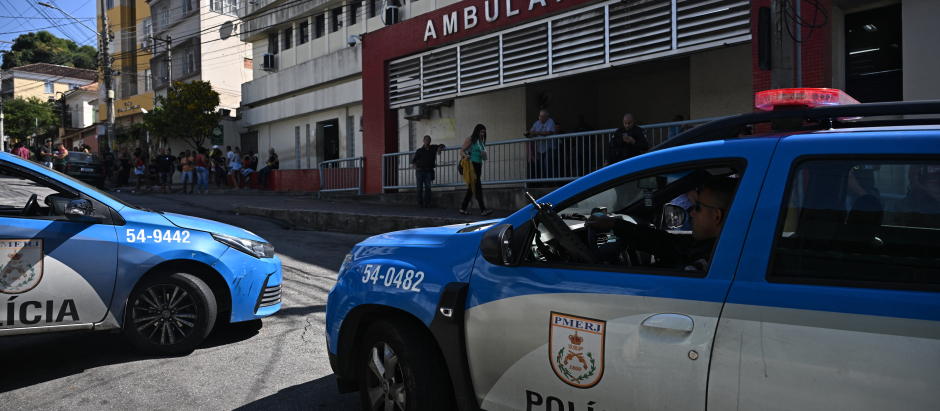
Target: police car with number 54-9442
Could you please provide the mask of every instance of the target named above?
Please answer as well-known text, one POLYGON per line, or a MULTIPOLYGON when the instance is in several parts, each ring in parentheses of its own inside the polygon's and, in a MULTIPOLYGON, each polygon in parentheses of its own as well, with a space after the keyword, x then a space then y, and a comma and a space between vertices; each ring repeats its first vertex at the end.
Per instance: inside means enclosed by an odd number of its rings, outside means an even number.
POLYGON ((207 336, 218 318, 234 322, 256 320, 273 314, 281 308, 281 263, 270 244, 251 232, 214 221, 150 210, 132 205, 63 174, 3 152, 0 156, 0 180, 5 192, 26 193, 23 197, 0 200, 0 336, 79 330, 121 330, 132 344, 148 353, 169 355, 190 352, 207 336))
POLYGON ((792 89, 760 92, 754 100, 765 111, 718 119, 675 136, 646 153, 595 171, 560 188, 502 220, 395 232, 371 237, 355 246, 342 265, 326 306, 326 343, 340 392, 358 392, 365 410, 444 410, 595 411, 671 409, 940 410, 940 240, 940 120, 902 119, 909 115, 940 115, 940 101, 859 105, 837 89, 792 89), (872 119, 868 116, 895 116, 901 120, 872 119), (762 133, 748 136, 749 125, 762 133))

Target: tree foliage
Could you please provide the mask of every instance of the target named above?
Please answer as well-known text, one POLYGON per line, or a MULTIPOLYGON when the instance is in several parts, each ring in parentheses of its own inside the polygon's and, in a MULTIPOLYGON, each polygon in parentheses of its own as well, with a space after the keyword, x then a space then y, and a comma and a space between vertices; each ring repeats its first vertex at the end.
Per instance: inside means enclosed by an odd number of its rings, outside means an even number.
POLYGON ((10 47, 11 51, 3 54, 3 61, 0 68, 5 70, 34 63, 47 63, 86 69, 97 69, 97 51, 95 47, 87 45, 80 46, 71 40, 60 38, 47 31, 34 32, 32 32, 18 36, 10 47))
POLYGON ((220 123, 221 115, 217 110, 220 100, 220 94, 212 89, 211 84, 207 81, 184 82, 172 82, 172 87, 166 96, 157 96, 157 106, 154 110, 143 117, 143 127, 151 132, 151 137, 155 137, 165 140, 169 138, 179 138, 185 140, 195 149, 202 146, 211 136, 212 129, 220 123))
POLYGON ((19 98, 4 100, 3 104, 4 120, 4 132, 12 138, 18 140, 22 140, 35 133, 41 134, 54 127, 58 124, 58 118, 53 111, 53 107, 51 102, 46 102, 36 97, 31 97, 27 99, 19 98))

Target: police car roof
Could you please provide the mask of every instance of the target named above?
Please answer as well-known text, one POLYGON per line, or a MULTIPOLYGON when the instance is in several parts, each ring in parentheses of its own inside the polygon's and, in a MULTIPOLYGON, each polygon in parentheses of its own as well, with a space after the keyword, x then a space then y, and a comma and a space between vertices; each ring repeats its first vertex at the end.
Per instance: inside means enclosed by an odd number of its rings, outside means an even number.
POLYGON ((940 100, 926 101, 872 103, 779 110, 750 113, 726 117, 706 123, 682 133, 654 147, 651 151, 704 142, 749 137, 778 136, 782 133, 791 134, 803 132, 833 132, 905 130, 920 129, 940 129, 940 118, 899 119, 895 120, 870 120, 865 118, 881 116, 916 115, 940 115, 940 100), (774 129, 771 133, 749 136, 740 136, 745 127, 763 123, 770 123, 774 129), (787 128, 787 123, 793 124, 795 121, 799 126, 787 128))

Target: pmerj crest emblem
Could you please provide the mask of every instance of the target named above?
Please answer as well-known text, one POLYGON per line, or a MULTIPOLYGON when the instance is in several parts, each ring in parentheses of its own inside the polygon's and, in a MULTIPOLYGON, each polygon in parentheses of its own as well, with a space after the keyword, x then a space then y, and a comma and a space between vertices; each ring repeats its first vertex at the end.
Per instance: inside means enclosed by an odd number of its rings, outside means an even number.
POLYGON ((549 353, 549 358, 555 374, 563 381, 572 386, 580 388, 590 388, 597 384, 603 375, 604 365, 604 348, 606 328, 606 321, 553 312, 551 318, 549 353))
POLYGON ((38 239, 8 240, 0 240, 0 293, 13 294, 23 293, 32 289, 39 284, 43 274, 43 253, 42 240, 38 239))

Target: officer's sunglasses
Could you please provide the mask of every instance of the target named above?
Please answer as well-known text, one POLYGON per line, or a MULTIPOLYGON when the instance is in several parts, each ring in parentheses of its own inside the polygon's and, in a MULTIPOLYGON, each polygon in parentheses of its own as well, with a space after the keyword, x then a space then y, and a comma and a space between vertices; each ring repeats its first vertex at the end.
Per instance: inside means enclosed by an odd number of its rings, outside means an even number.
POLYGON ((692 208, 691 207, 691 211, 699 212, 701 211, 701 207, 705 207, 713 209, 725 211, 723 209, 716 207, 704 204, 697 201, 696 201, 692 208))

